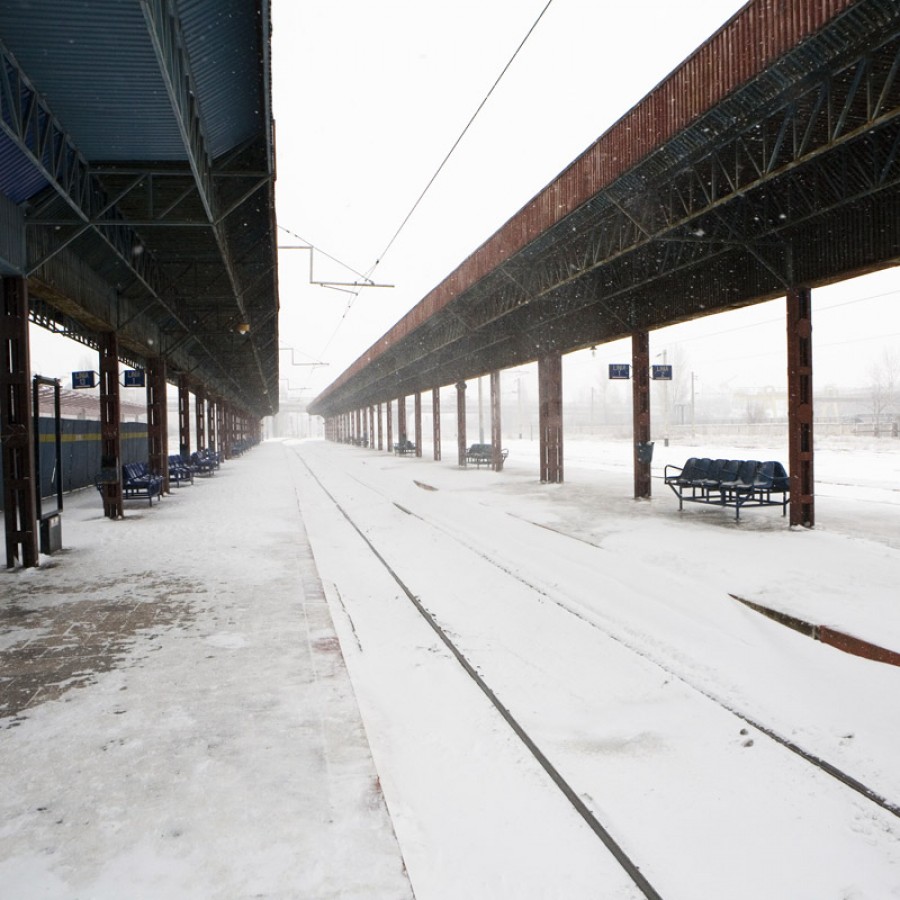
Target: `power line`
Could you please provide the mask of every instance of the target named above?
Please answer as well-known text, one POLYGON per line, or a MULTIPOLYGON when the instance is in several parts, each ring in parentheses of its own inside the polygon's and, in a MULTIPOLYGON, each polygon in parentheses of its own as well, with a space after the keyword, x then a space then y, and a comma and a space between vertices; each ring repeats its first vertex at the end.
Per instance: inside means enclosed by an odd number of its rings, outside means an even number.
POLYGON ((367 277, 371 275, 381 262, 411 218, 429 190, 439 175, 500 82, 554 0, 548 0, 522 40, 492 85, 449 150, 413 205, 381 253, 370 268, 367 277))

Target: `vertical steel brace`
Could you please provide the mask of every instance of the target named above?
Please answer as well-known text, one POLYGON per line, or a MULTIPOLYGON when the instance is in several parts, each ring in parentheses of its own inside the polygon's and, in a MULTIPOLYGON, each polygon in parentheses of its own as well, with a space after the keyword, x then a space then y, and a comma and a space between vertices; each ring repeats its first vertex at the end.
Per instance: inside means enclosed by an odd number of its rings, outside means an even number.
POLYGON ((812 331, 811 312, 811 292, 809 288, 793 288, 787 293, 788 424, 789 436, 790 524, 813 527, 815 523, 814 482, 812 331))
POLYGON ((170 488, 169 478, 166 389, 166 369, 165 360, 160 357, 150 357, 147 362, 147 382, 146 386, 148 433, 148 462, 151 472, 163 477, 163 491, 168 493, 170 488))
POLYGON ((432 391, 432 407, 433 429, 433 457, 435 461, 441 461, 441 432, 440 409, 440 387, 435 387, 432 391))
POLYGON ((415 457, 422 457, 422 415, 421 392, 417 390, 414 395, 414 421, 415 445, 415 457))
POLYGON ((467 467, 466 452, 467 448, 466 437, 466 390, 467 386, 465 381, 461 381, 456 384, 457 398, 457 432, 458 454, 458 466, 463 468, 467 467))
POLYGON ((0 366, 0 442, 2 446, 2 462, 7 568, 13 568, 17 557, 23 567, 37 566, 39 561, 37 536, 35 450, 34 424, 29 401, 30 358, 28 336, 28 299, 26 281, 20 277, 2 278, 2 306, 0 310, 0 348, 2 359, 0 366))
POLYGON ((562 483, 564 479, 563 452, 562 382, 561 353, 555 352, 539 358, 538 363, 539 397, 540 473, 541 483, 562 483))
POLYGON ((492 463, 493 471, 501 472, 503 467, 502 445, 500 371, 491 371, 490 375, 491 417, 492 463))
POLYGON ((405 445, 407 438, 406 396, 398 397, 397 406, 398 404, 398 441, 401 445, 405 445))
POLYGON ((196 446, 198 451, 207 447, 205 431, 205 424, 206 420, 205 409, 205 404, 206 400, 204 391, 202 387, 198 387, 195 392, 195 424, 196 446))
POLYGON ((191 454, 190 421, 190 397, 187 376, 183 373, 179 375, 178 384, 179 437, 179 451, 183 460, 188 460, 191 454))
POLYGON ((639 444, 646 446, 650 442, 651 424, 649 378, 650 357, 649 352, 649 334, 645 331, 639 331, 632 334, 632 356, 633 434, 634 499, 651 498, 651 461, 643 461, 638 451, 639 444))
POLYGON ((102 493, 105 517, 114 519, 124 517, 122 482, 120 428, 120 400, 118 342, 116 332, 105 332, 100 335, 99 348, 101 435, 101 467, 108 479, 103 485, 102 493))

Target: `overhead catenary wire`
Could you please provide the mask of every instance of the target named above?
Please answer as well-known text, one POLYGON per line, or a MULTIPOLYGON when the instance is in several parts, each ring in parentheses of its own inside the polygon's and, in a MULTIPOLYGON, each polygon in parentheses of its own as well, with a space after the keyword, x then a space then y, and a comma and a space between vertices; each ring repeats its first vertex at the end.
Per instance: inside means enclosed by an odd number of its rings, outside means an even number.
POLYGON ((370 277, 389 251, 413 215, 436 180, 497 87, 551 5, 554 0, 548 0, 503 68, 454 142, 414 203, 384 248, 378 256, 365 277, 370 277))
MULTIPOLYGON (((361 278, 368 280, 368 276, 362 273, 323 250, 304 237, 279 224, 278 229, 295 238, 303 242, 305 246, 299 249, 308 249, 317 252, 361 278)), ((288 249, 296 249, 294 248, 285 248, 288 249)))

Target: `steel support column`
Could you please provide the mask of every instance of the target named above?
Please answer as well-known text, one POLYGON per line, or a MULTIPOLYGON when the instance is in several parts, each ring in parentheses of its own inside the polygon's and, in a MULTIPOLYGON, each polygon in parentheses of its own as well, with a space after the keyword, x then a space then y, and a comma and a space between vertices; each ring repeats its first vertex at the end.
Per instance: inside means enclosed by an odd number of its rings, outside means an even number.
POLYGON ((178 379, 178 404, 179 426, 179 451, 183 460, 188 460, 191 454, 190 421, 190 397, 187 376, 182 373, 178 379))
POLYGON ((195 423, 196 445, 198 452, 207 446, 205 430, 206 416, 206 412, 205 405, 206 401, 205 394, 201 386, 195 392, 195 423))
POLYGON ((433 429, 433 457, 435 461, 441 461, 441 433, 440 410, 440 387, 435 387, 432 391, 432 407, 433 429))
POLYGON ((377 405, 377 450, 382 451, 383 449, 383 407, 380 401, 377 405))
POLYGON ((207 440, 210 451, 217 452, 217 443, 215 433, 215 402, 212 398, 208 397, 206 399, 207 423, 207 440))
POLYGON ((392 401, 388 400, 386 403, 386 437, 387 445, 385 449, 389 452, 393 452, 393 418, 392 401))
POLYGON ((105 332, 100 335, 99 348, 101 438, 101 467, 104 478, 102 496, 105 516, 114 519, 124 517, 122 484, 120 428, 120 398, 118 344, 116 332, 105 332))
POLYGON ((633 445, 634 499, 651 498, 651 463, 648 458, 651 428, 649 370, 650 365, 649 346, 649 334, 645 331, 639 331, 632 334, 632 383, 633 405, 633 445))
POLYGON ((811 319, 811 290, 804 287, 791 289, 787 294, 788 424, 789 436, 790 524, 811 527, 815 525, 814 480, 812 324, 811 319))
POLYGON ((501 413, 501 388, 499 371, 491 371, 490 376, 491 421, 492 467, 494 471, 501 472, 503 467, 502 446, 501 413))
POLYGON ((230 403, 223 404, 223 441, 224 459, 227 460, 231 459, 232 453, 233 421, 233 410, 230 403))
POLYGON ((404 446, 408 438, 407 437, 406 397, 403 396, 398 399, 398 443, 404 446))
POLYGON ((219 400, 216 404, 216 426, 217 448, 219 459, 221 461, 227 458, 225 446, 226 438, 225 416, 226 406, 223 400, 219 400))
POLYGON ((561 354, 557 352, 539 358, 538 363, 539 397, 540 474, 541 483, 562 483, 564 479, 563 452, 562 382, 561 354))
POLYGON ((367 446, 370 448, 374 448, 375 442, 375 406, 370 404, 369 411, 369 425, 367 446))
POLYGON ((151 472, 163 478, 163 492, 168 493, 170 489, 169 476, 166 389, 166 369, 165 360, 160 357, 150 357, 147 362, 146 394, 147 398, 148 448, 148 462, 151 472))
POLYGON ((466 390, 467 386, 465 381, 461 381, 456 384, 457 396, 457 433, 458 455, 458 466, 464 468, 467 466, 466 452, 467 448, 466 423, 466 390))
POLYGON ((0 364, 0 442, 2 446, 3 495, 5 518, 6 563, 8 568, 14 567, 17 558, 23 567, 37 566, 39 561, 36 499, 35 439, 32 412, 29 401, 30 359, 28 333, 28 300, 26 280, 19 277, 2 278, 2 305, 0 309, 0 350, 2 357, 0 364))
POLYGON ((416 391, 414 395, 414 422, 415 444, 415 457, 422 457, 422 417, 421 392, 416 391))

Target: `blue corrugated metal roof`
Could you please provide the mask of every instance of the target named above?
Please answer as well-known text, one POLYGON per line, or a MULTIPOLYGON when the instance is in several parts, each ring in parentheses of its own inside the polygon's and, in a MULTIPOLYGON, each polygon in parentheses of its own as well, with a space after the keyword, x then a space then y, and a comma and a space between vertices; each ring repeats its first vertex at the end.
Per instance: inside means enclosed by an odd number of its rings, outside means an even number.
POLYGON ((242 0, 181 0, 178 4, 184 37, 196 88, 205 135, 211 156, 216 158, 263 130, 263 115, 260 86, 260 49, 258 45, 258 11, 242 0))
MULTIPOLYGON (((269 58, 269 0, 0 0, 0 41, 12 79, 22 78, 23 98, 36 113, 26 134, 14 115, 7 121, 14 138, 0 130, 0 193, 16 205, 35 198, 28 216, 26 272, 31 296, 90 333, 100 327, 95 312, 82 308, 70 274, 80 265, 88 269, 169 336, 180 365, 245 407, 269 412, 277 394, 277 285, 271 185, 259 183, 260 171, 273 174, 269 58), (217 210, 244 196, 241 227, 211 228, 217 210), (99 212, 123 227, 77 229, 78 216, 99 212), (227 155, 229 178, 222 184, 209 177, 209 164, 227 155), (229 330, 233 321, 254 323, 248 339, 235 343, 229 330), (187 265, 194 276, 172 297, 173 266, 181 273, 187 265), (136 244, 146 250, 146 265, 133 267, 126 248, 136 244), (19 148, 19 141, 43 157, 39 165, 19 148), (40 165, 50 168, 58 196, 41 173, 40 165), (57 152, 62 140, 79 166, 57 152), (177 84, 174 99, 166 88, 169 77, 177 84), (53 120, 53 129, 44 133, 40 125, 53 120)), ((131 329, 129 352, 156 351, 158 336, 143 321, 131 329)))
POLYGON ((35 195, 47 187, 48 183, 41 174, 6 135, 0 130, 0 193, 16 203, 20 203, 35 195))
POLYGON ((17 14, 19 4, 0 3, 0 35, 88 161, 137 159, 180 160, 186 155, 139 4, 110 0, 29 0, 27 15, 17 14))
MULTIPOLYGON (((0 6, 0 36, 88 161, 152 160, 163 161, 185 160, 186 153, 139 2, 111 0, 5 0, 0 6)), ((244 0, 181 0, 177 6, 209 152, 213 159, 259 133, 262 126, 257 10, 244 0)))

